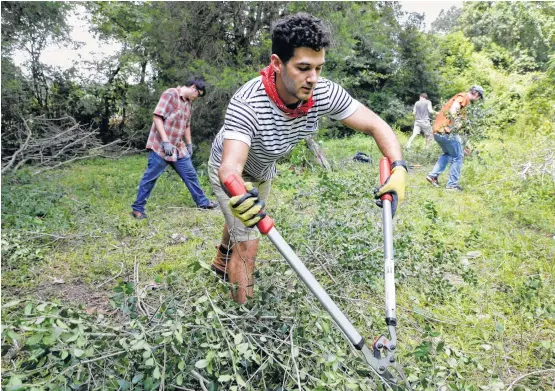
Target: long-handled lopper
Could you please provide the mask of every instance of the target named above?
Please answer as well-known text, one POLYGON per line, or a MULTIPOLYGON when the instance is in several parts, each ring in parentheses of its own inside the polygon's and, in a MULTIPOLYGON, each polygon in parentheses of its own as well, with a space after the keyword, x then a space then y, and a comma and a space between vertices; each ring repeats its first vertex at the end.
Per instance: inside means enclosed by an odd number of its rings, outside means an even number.
MULTIPOLYGON (((349 320, 338 307, 275 228, 273 219, 268 215, 257 223, 257 227, 262 234, 266 235, 293 269, 323 306, 356 349, 361 351, 369 365, 379 374, 398 385, 403 382, 408 385, 403 370, 397 363, 395 359, 396 339, 396 312, 392 230, 391 195, 384 195, 382 199, 383 205, 383 222, 385 274, 386 312, 386 322, 389 332, 389 339, 382 335, 375 340, 371 347, 366 346, 364 339, 349 320), (398 376, 392 372, 388 369, 396 369, 398 376), (397 381, 400 375, 401 380, 397 381)), ((224 181, 224 186, 232 196, 243 194, 247 191, 243 181, 237 174, 232 174, 224 181)), ((388 158, 382 158, 380 162, 380 181, 382 185, 390 175, 390 164, 388 158)))

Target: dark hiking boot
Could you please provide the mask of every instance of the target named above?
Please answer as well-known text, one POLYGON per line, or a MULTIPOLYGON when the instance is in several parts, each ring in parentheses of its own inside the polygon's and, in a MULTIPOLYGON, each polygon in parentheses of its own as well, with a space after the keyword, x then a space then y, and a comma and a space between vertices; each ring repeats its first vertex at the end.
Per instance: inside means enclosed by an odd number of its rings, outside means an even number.
POLYGON ((142 213, 137 211, 132 211, 130 215, 138 220, 146 219, 147 217, 146 213, 142 213))
POLYGON ((433 177, 429 175, 426 178, 427 181, 435 187, 440 187, 439 183, 438 182, 437 177, 433 177))
POLYGON ((214 209, 218 207, 218 203, 213 201, 210 201, 209 204, 205 205, 199 206, 200 209, 206 209, 210 210, 214 209))

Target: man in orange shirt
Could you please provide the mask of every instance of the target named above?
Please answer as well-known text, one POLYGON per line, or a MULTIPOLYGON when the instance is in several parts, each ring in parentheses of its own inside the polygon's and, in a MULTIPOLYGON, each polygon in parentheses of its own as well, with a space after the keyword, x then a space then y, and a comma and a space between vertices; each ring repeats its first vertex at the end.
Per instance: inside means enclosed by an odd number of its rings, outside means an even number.
POLYGON ((446 190, 457 191, 463 191, 458 183, 460 178, 464 157, 464 152, 461 138, 459 134, 462 129, 464 119, 466 116, 466 108, 469 104, 484 98, 484 91, 482 87, 475 85, 467 93, 463 92, 458 94, 453 97, 445 104, 437 115, 433 125, 434 140, 438 143, 443 152, 433 169, 425 179, 434 186, 439 187, 438 177, 446 168, 449 163, 451 163, 448 179, 446 186, 446 190))

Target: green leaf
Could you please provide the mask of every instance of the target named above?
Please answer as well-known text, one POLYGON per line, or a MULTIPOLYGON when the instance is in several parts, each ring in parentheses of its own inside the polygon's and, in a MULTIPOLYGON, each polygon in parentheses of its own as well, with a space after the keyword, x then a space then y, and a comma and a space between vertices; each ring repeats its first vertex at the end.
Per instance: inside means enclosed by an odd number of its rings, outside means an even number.
POLYGON ((42 340, 43 344, 47 346, 51 346, 55 344, 57 342, 56 337, 51 334, 50 335, 44 336, 44 338, 42 340))
POLYGON ((59 319, 58 320, 57 318, 56 323, 60 328, 65 329, 69 329, 69 326, 64 323, 64 322, 59 319))
POLYGON ((76 347, 73 351, 73 355, 78 358, 82 356, 84 354, 84 350, 77 348, 76 347))
POLYGON ((154 366, 154 359, 152 358, 148 358, 150 359, 146 360, 145 365, 148 366, 154 366))
POLYGON ((76 341, 79 337, 79 333, 80 332, 76 331, 72 334, 63 334, 67 336, 63 337, 62 336, 62 340, 67 343, 70 343, 76 341))
POLYGON ((22 381, 20 377, 16 375, 12 376, 11 376, 10 380, 7 385, 8 386, 10 386, 6 388, 12 391, 21 390, 25 389, 23 388, 25 387, 18 387, 16 386, 21 386, 23 385, 22 381))
POLYGON ((175 338, 178 342, 182 344, 183 343, 183 339, 181 334, 182 333, 176 330, 174 333, 175 338))
POLYGON ((239 345, 243 340, 243 335, 240 333, 239 333, 234 336, 234 341, 235 345, 239 345))
POLYGON ((126 349, 128 348, 128 344, 127 343, 126 338, 120 338, 118 341, 118 342, 122 347, 126 349))
POLYGON ((39 343, 42 339, 44 335, 45 334, 35 334, 33 335, 27 339, 26 344, 29 345, 35 345, 39 343))
POLYGON ((7 336, 13 340, 17 340, 17 341, 21 340, 21 336, 16 333, 12 330, 8 330, 6 333, 7 336))
POLYGON ((28 303, 25 307, 24 312, 25 315, 30 315, 32 311, 33 306, 32 303, 28 303))
POLYGON ((136 374, 132 379, 132 383, 135 384, 136 384, 144 378, 144 374, 140 373, 136 374))
POLYGON ((179 386, 183 384, 183 377, 180 373, 176 378, 176 384, 179 386))
POLYGON ((231 380, 232 379, 232 375, 227 375, 227 374, 225 375, 221 375, 218 377, 218 381, 224 383, 222 382, 227 382, 231 380))
POLYGON ((139 350, 143 348, 145 344, 145 342, 144 340, 140 340, 138 341, 129 348, 132 350, 139 350))
POLYGON ((413 373, 411 373, 407 378, 407 380, 411 382, 415 382, 419 379, 417 375, 413 373))
POLYGON ((183 370, 185 366, 185 363, 182 359, 178 364, 178 368, 181 372, 183 370))
POLYGON ((238 384, 238 385, 243 386, 247 385, 246 384, 246 383, 243 379, 240 374, 236 374, 236 380, 238 384))
POLYGON ((215 305, 213 307, 215 312, 220 315, 225 315, 225 312, 215 305))
POLYGON ((85 346, 86 342, 84 338, 81 336, 80 335, 77 339, 76 344, 78 347, 82 347, 85 346))
POLYGON ((211 266, 206 263, 200 260, 197 260, 198 265, 203 268, 207 270, 212 271, 211 266))
POLYGON ((17 305, 22 301, 20 300, 13 300, 3 305, 2 308, 9 308, 17 305))
POLYGON ((67 350, 63 350, 61 354, 61 359, 64 360, 68 357, 69 353, 67 350))
POLYGON ((249 344, 247 343, 242 343, 237 346, 237 350, 239 354, 244 354, 248 349, 249 348, 249 344))
MULTIPOLYGON (((38 325, 42 323, 46 318, 43 316, 39 316, 41 317, 38 317, 34 323, 38 325)), ((37 308, 38 310, 38 307, 37 308)))
POLYGON ((122 391, 126 391, 129 387, 130 383, 122 379, 118 379, 117 382, 120 387, 120 390, 122 391))
POLYGON ((195 364, 195 367, 201 369, 207 367, 209 363, 209 361, 205 359, 200 359, 202 360, 198 360, 195 364))
POLYGON ((161 374, 159 369, 160 368, 156 367, 152 374, 153 378, 155 379, 159 379, 161 378, 161 374))

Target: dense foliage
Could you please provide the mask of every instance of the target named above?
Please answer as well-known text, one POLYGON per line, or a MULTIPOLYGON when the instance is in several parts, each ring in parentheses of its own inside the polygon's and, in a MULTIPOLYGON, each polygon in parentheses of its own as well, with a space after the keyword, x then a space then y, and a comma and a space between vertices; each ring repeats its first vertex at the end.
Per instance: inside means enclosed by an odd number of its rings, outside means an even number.
MULTIPOLYGON (((150 220, 133 221, 128 214, 144 164, 144 156, 133 156, 115 162, 97 159, 34 177, 23 171, 4 179, 2 190, 2 256, 3 286, 2 375, 7 390, 107 389, 111 390, 200 389, 203 381, 208 390, 286 390, 377 390, 386 389, 267 240, 263 240, 257 268, 255 298, 247 306, 237 306, 228 299, 229 288, 208 269, 224 221, 220 212, 196 210, 189 194, 174 172, 163 175, 149 203, 150 220)), ((553 136, 522 140, 517 137, 483 142, 465 164, 464 194, 454 195, 428 185, 424 177, 439 150, 407 152, 408 161, 424 165, 411 171, 408 199, 395 218, 395 248, 399 327, 398 356, 415 390, 502 391, 518 378, 519 391, 551 391, 555 358, 555 294, 553 286, 555 170, 553 136)), ((382 261, 380 212, 371 199, 377 179, 376 166, 352 161, 356 151, 366 151, 376 160, 380 156, 371 138, 358 136, 323 142, 335 168, 330 172, 314 166, 304 147, 297 148, 288 161, 279 165, 280 174, 273 187, 269 210, 283 235, 368 341, 384 331, 382 261)), ((207 176, 201 175, 201 184, 208 189, 207 176)))
MULTIPOLYGON (((490 95, 499 96, 503 94, 499 89, 516 89, 514 85, 498 85, 486 69, 494 67, 501 75, 547 70, 555 45, 554 5, 550 2, 478 2, 465 4, 462 11, 452 10, 441 14, 430 33, 423 32, 423 15, 404 13, 396 2, 327 2, 323 3, 237 2, 121 2, 47 3, 2 2, 2 101, 3 155, 9 154, 21 141, 21 117, 44 114, 52 118, 70 115, 80 122, 99 128, 102 139, 106 142, 122 137, 130 138, 137 147, 142 147, 151 121, 151 113, 162 89, 182 83, 190 76, 203 74, 210 85, 207 97, 197 104, 193 127, 196 142, 210 140, 219 129, 228 100, 233 92, 268 62, 270 49, 269 34, 271 24, 283 14, 307 10, 329 22, 334 38, 333 47, 329 50, 324 75, 341 83, 358 99, 371 107, 390 123, 408 131, 411 125, 410 108, 421 92, 426 91, 436 106, 456 93, 476 83, 482 83, 490 95), (106 58, 85 59, 79 66, 98 70, 95 77, 85 77, 75 68, 63 71, 41 64, 40 56, 47 43, 60 42, 75 46, 68 38, 67 17, 78 11, 79 16, 90 19, 91 27, 100 39, 111 39, 121 43, 121 50, 106 58), (15 66, 10 57, 16 49, 24 50, 30 58, 23 70, 15 66)), ((328 127, 330 137, 351 133, 330 123, 328 127)), ((511 99, 523 103, 525 96, 513 92, 511 99)))

